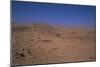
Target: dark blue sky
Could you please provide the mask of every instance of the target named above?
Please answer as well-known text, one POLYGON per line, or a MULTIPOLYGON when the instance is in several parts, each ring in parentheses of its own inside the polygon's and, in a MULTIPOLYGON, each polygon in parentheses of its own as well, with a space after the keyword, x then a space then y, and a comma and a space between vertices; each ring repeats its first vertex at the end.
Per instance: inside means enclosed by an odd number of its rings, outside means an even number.
POLYGON ((12 4, 12 21, 16 22, 17 23, 32 23, 36 22, 34 23, 38 22, 36 23, 40 22, 39 23, 43 22, 51 24, 58 24, 62 25, 77 26, 95 26, 96 20, 96 8, 95 6, 77 5, 60 4, 53 4, 47 3, 31 2, 27 2, 17 1, 13 1, 12 4))

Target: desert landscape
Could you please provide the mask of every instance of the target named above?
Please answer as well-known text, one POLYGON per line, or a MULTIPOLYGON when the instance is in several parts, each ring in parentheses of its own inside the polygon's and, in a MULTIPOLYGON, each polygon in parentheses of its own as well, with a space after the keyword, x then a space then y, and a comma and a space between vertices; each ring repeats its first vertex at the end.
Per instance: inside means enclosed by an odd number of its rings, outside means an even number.
POLYGON ((23 65, 46 64, 58 63, 71 62, 89 61, 95 61, 96 59, 96 32, 95 27, 93 28, 80 27, 76 27, 54 26, 47 24, 43 23, 45 24, 40 24, 22 25, 15 25, 13 24, 11 29, 12 29, 11 50, 11 60, 12 65, 23 65))

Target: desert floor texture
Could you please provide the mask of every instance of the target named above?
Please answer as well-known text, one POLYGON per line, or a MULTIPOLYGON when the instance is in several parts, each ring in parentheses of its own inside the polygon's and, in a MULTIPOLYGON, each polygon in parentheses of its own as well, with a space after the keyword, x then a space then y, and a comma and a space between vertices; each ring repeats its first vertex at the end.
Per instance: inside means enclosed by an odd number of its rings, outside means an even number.
POLYGON ((95 28, 76 27, 66 27, 54 26, 50 26, 46 24, 34 24, 32 25, 16 25, 12 26, 12 37, 11 44, 12 42, 11 49, 11 60, 13 65, 20 65, 43 64, 60 63, 67 62, 65 63, 70 62, 87 61, 95 61, 96 59, 96 32, 95 28))

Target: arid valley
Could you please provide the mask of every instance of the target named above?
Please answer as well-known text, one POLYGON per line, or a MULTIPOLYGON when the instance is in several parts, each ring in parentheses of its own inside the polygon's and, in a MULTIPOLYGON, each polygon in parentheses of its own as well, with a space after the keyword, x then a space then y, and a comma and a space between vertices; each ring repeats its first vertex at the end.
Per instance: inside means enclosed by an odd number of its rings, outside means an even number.
POLYGON ((59 63, 68 62, 72 62, 89 61, 95 61, 96 59, 96 32, 95 28, 91 28, 77 27, 68 27, 52 26, 45 24, 35 24, 31 25, 13 25, 11 29, 12 29, 12 36, 11 45, 12 43, 11 52, 12 52, 11 59, 13 65, 20 65, 43 64, 59 63))

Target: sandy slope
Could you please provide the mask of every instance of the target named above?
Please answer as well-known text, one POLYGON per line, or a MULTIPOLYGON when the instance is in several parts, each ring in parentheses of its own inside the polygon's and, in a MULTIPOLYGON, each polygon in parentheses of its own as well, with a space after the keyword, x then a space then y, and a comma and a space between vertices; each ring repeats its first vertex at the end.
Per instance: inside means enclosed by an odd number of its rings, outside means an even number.
POLYGON ((61 27, 55 28, 44 25, 38 25, 36 26, 27 26, 24 28, 21 27, 23 26, 18 27, 20 26, 13 27, 15 28, 11 31, 13 32, 12 35, 12 64, 16 65, 20 65, 35 64, 40 64, 55 63, 68 62, 85 61, 95 61, 96 59, 96 54, 95 56, 96 51, 95 36, 95 29, 89 28, 89 29, 74 27, 76 28, 65 28, 61 27))

